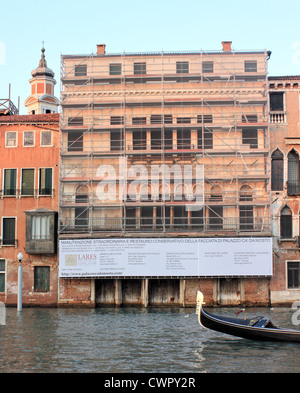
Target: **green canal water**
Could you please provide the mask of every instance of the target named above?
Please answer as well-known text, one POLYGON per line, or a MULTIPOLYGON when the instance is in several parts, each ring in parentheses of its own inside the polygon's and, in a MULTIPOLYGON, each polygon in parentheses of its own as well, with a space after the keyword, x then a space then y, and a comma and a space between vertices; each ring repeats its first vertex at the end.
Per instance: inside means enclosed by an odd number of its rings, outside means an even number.
MULTIPOLYGON (((125 373, 236 373, 241 372, 300 373, 300 344, 254 342, 221 334, 200 328, 194 309, 151 308, 145 309, 137 308, 57 309, 24 308, 20 314, 15 308, 6 308, 5 318, 0 327, 0 373, 125 373)), ((270 310, 265 308, 247 310, 247 317, 259 315, 269 316, 278 327, 300 329, 292 324, 292 310, 285 308, 270 310)), ((236 309, 219 308, 213 311, 220 314, 233 315, 236 309)))

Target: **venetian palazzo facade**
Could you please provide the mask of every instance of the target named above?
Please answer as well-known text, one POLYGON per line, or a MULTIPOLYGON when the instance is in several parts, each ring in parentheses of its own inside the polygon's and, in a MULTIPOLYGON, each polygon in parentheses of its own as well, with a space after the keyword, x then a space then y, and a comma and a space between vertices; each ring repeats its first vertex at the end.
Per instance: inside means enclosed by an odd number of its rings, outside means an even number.
MULTIPOLYGON (((59 124, 58 101, 54 94, 54 74, 47 66, 43 49, 39 66, 33 72, 33 77, 29 82, 37 87, 35 91, 32 87, 32 95, 25 101, 28 111, 28 115, 20 115, 15 111, 8 111, 0 117, 0 149, 1 153, 0 168, 0 218, 1 222, 0 267, 0 301, 9 306, 17 305, 18 271, 18 254, 22 252, 23 280, 23 306, 56 306, 57 302, 58 261, 57 254, 57 232, 59 161, 59 124)), ((12 103, 9 107, 15 108, 12 103)))
POLYGON ((300 231, 299 214, 300 202, 299 155, 300 135, 299 90, 300 76, 280 76, 278 77, 269 77, 270 113, 270 145, 271 163, 272 225, 274 253, 273 258, 273 275, 271 285, 271 301, 275 304, 291 303, 300 299, 300 231))
POLYGON ((82 305, 176 305, 187 306, 195 303, 196 290, 201 288, 208 304, 270 304, 272 265, 270 157, 267 66, 270 55, 267 51, 234 51, 230 41, 222 42, 221 50, 188 52, 130 53, 107 54, 105 45, 98 45, 96 55, 62 55, 61 60, 61 96, 62 114, 61 118, 59 226, 60 253, 59 305, 77 304, 82 305), (266 254, 260 249, 264 241, 268 245, 266 254))

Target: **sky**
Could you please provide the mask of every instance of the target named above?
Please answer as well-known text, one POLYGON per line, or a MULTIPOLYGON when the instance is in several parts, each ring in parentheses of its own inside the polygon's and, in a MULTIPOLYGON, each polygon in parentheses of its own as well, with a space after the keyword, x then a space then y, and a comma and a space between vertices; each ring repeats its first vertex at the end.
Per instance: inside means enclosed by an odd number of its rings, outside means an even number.
POLYGON ((298 18, 300 14, 300 0, 294 0, 210 0, 113 0, 54 0, 50 1, 16 0, 12 2, 0 0, 0 98, 9 98, 9 84, 11 84, 11 99, 17 107, 20 96, 20 114, 27 114, 23 103, 30 94, 30 85, 31 71, 38 66, 43 41, 46 50, 45 54, 48 66, 54 71, 56 80, 55 95, 60 98, 60 59, 62 54, 87 54, 96 53, 96 44, 106 44, 106 53, 206 50, 222 50, 221 41, 232 41, 233 50, 270 50, 272 54, 268 66, 269 75, 300 75, 300 32, 298 18))

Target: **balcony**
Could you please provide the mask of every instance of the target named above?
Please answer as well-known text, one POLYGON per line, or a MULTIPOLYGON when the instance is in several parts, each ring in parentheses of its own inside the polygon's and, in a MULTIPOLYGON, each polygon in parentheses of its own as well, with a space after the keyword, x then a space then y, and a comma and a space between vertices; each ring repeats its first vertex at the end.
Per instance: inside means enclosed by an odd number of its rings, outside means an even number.
POLYGON ((89 235, 94 232, 102 233, 105 232, 122 232, 149 233, 158 232, 162 233, 197 232, 201 233, 236 234, 241 232, 270 234, 270 223, 267 219, 257 218, 221 217, 204 217, 200 215, 188 217, 181 215, 170 217, 147 217, 143 216, 139 217, 134 216, 130 217, 114 217, 100 218, 96 217, 72 218, 65 218, 60 222, 59 234, 84 234, 89 235))
POLYGON ((0 247, 12 246, 16 248, 18 247, 18 240, 14 238, 6 237, 2 238, 0 238, 0 247))
POLYGON ((269 116, 270 122, 270 124, 286 124, 286 113, 283 111, 273 111, 271 112, 270 113, 270 118, 269 116))
POLYGON ((288 181, 287 184, 287 191, 288 195, 293 195, 295 196, 300 195, 300 181, 298 180, 294 180, 296 181, 288 181))
POLYGON ((43 188, 35 189, 29 189, 23 190, 25 189, 8 188, 1 190, 0 188, 0 199, 7 198, 21 198, 26 197, 24 198, 31 197, 37 198, 42 197, 50 197, 54 198, 55 189, 54 189, 47 187, 41 187, 43 188))

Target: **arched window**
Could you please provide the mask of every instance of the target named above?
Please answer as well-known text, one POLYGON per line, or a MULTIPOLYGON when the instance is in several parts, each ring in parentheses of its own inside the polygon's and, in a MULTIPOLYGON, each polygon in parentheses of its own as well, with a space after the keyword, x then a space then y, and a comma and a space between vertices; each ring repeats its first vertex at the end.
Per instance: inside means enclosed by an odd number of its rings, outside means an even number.
POLYGON ((299 156, 297 152, 294 149, 288 153, 288 194, 291 195, 299 195, 300 193, 299 180, 299 156))
POLYGON ((277 149, 272 153, 271 160, 272 160, 271 167, 271 190, 274 191, 282 191, 283 189, 283 185, 284 165, 283 154, 277 149))
POLYGON ((214 185, 211 187, 210 196, 210 201, 214 201, 218 202, 223 200, 222 194, 222 190, 220 186, 218 185, 214 185))
POLYGON ((252 201, 253 199, 253 192, 251 187, 247 185, 243 185, 240 189, 240 201, 252 201))
POLYGON ((292 238, 292 214, 291 210, 288 206, 284 206, 281 211, 280 222, 280 232, 281 238, 285 239, 289 239, 292 238))

